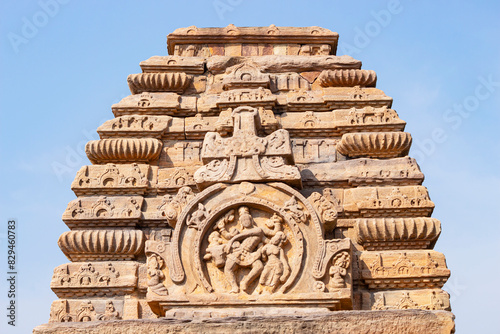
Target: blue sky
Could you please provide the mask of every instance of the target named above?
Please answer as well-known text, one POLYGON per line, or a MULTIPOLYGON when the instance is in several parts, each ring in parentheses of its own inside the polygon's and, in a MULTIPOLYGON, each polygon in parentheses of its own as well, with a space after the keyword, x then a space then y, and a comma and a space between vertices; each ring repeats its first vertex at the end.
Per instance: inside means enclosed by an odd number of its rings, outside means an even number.
POLYGON ((130 94, 126 81, 127 74, 140 72, 139 62, 155 55, 166 55, 166 35, 179 27, 194 25, 201 27, 225 26, 232 23, 238 26, 321 26, 340 33, 339 55, 348 54, 363 61, 363 68, 374 70, 378 73, 378 87, 394 98, 393 107, 408 124, 406 130, 412 134, 414 142, 410 155, 416 157, 426 177, 425 183, 436 206, 433 216, 441 220, 443 231, 435 250, 445 253, 452 276, 446 286, 451 295, 458 333, 499 333, 498 301, 500 293, 496 283, 500 274, 500 174, 500 116, 498 110, 500 95, 500 3, 496 1, 357 1, 271 1, 249 0, 163 1, 85 1, 57 0, 23 1, 0 1, 0 122, 1 190, 0 259, 1 264, 0 309, 5 310, 7 285, 5 281, 6 221, 12 217, 18 220, 19 279, 18 284, 18 325, 15 329, 6 325, 5 311, 0 311, 0 332, 5 333, 29 333, 34 326, 48 321, 51 302, 56 298, 49 286, 53 268, 68 261, 57 246, 57 239, 67 228, 60 218, 68 202, 75 198, 69 187, 77 170, 89 162, 83 152, 84 143, 97 137, 96 128, 106 120, 112 118, 111 105, 130 94))

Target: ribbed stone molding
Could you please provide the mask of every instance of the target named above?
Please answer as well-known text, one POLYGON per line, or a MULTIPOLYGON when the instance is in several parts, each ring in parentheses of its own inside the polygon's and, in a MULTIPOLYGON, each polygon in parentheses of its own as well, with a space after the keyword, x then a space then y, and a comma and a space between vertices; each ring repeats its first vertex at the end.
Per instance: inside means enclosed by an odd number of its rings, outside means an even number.
POLYGON ((96 261, 119 260, 133 260, 143 251, 145 239, 144 234, 141 230, 79 230, 65 232, 59 237, 58 244, 60 248, 71 261, 96 261))
POLYGON ((412 139, 410 133, 400 132, 376 132, 372 133, 348 133, 343 135, 341 140, 337 146, 337 150, 340 154, 351 157, 366 157, 389 158, 399 157, 407 155, 411 145, 412 139))
POLYGON ((184 92, 191 82, 193 77, 184 73, 141 73, 139 74, 130 74, 127 79, 130 90, 132 94, 138 94, 144 92, 178 92, 180 93, 184 92))
POLYGON ((439 236, 441 232, 441 226, 440 221, 434 218, 423 218, 390 218, 368 219, 358 219, 355 228, 357 236, 357 242, 362 245, 367 250, 411 249, 428 248, 439 236))
POLYGON ((322 72, 317 79, 321 87, 352 87, 356 86, 365 87, 375 87, 376 85, 377 77, 375 71, 369 70, 363 70, 352 69, 348 70, 327 70, 322 72))
POLYGON ((162 147, 162 143, 160 140, 149 138, 142 139, 130 138, 124 139, 106 139, 91 141, 88 142, 85 150, 90 161, 94 164, 98 164, 118 162, 150 162, 158 159, 162 147))

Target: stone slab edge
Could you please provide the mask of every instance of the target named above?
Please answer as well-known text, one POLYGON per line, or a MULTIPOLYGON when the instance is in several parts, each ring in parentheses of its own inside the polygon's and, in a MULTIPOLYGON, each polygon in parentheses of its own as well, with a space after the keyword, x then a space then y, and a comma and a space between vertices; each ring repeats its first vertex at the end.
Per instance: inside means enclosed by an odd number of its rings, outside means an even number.
POLYGON ((33 330, 33 334, 131 334, 188 333, 230 333, 234 334, 245 333, 308 333, 355 334, 367 333, 374 334, 450 334, 455 333, 454 315, 450 312, 444 311, 398 310, 387 310, 385 311, 343 311, 303 316, 277 316, 231 317, 216 319, 195 319, 191 320, 170 318, 152 319, 107 321, 76 323, 51 323, 38 326, 33 330))

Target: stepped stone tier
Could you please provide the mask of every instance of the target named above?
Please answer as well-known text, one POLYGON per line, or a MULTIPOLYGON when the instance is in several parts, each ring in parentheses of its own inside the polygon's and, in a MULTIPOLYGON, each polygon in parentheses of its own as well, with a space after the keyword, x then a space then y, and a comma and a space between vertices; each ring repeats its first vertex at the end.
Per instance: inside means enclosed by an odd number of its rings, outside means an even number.
POLYGON ((101 139, 87 143, 86 152, 92 165, 82 167, 71 186, 78 198, 70 202, 62 218, 71 230, 62 234, 58 245, 71 262, 56 267, 50 286, 59 299, 52 304, 49 323, 35 329, 35 333, 140 333, 205 331, 196 321, 211 318, 205 332, 246 332, 251 330, 275 332, 277 324, 289 332, 320 331, 336 333, 335 324, 344 324, 345 333, 453 333, 454 329, 448 294, 441 289, 450 275, 444 255, 432 249, 442 229, 439 220, 430 217, 435 206, 423 184, 424 177, 416 161, 408 156, 412 139, 392 105, 392 99, 376 87, 377 77, 374 71, 361 69, 361 62, 349 56, 335 56, 339 34, 317 27, 278 27, 240 28, 230 25, 224 28, 181 28, 168 35, 168 56, 155 56, 140 63, 143 72, 127 77, 131 95, 111 107, 115 116, 97 129, 101 139), (91 320, 95 325, 76 325, 91 320), (156 318, 171 318, 167 323, 156 318))

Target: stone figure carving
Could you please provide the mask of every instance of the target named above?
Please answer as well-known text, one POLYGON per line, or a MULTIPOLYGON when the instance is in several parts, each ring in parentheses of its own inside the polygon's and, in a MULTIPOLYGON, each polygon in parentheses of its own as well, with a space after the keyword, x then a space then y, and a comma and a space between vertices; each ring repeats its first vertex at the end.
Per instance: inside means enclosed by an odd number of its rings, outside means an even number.
POLYGON ((335 256, 332 260, 332 266, 330 267, 329 274, 331 278, 330 283, 330 288, 341 288, 345 287, 345 282, 344 278, 347 273, 347 269, 350 263, 350 255, 346 252, 341 252, 335 256))
POLYGON ((148 257, 147 264, 147 273, 149 278, 147 282, 148 287, 154 292, 159 295, 168 295, 168 291, 166 287, 165 287, 163 283, 165 276, 162 270, 164 266, 164 262, 162 258, 156 254, 152 254, 152 255, 148 257))
POLYGON ((116 310, 114 305, 112 301, 107 301, 106 304, 105 309, 105 313, 97 316, 98 320, 105 320, 103 321, 110 320, 117 320, 121 319, 119 312, 116 310))
MULTIPOLYGON (((248 206, 239 206, 238 211, 238 219, 237 223, 241 230, 235 227, 227 229, 226 225, 232 223, 235 219, 235 210, 231 208, 218 222, 208 237, 208 246, 205 251, 204 260, 213 262, 216 267, 223 269, 224 274, 230 286, 230 293, 236 293, 247 290, 250 284, 259 278, 259 284, 263 287, 269 287, 269 292, 274 292, 279 282, 284 283, 290 274, 290 268, 282 246, 288 240, 282 228, 283 220, 276 213, 264 222, 264 226, 257 226, 248 206), (242 267, 250 270, 241 281, 237 282, 237 274, 242 267)), ((265 289, 261 288, 260 293, 265 289)))
POLYGON ((269 243, 262 247, 262 258, 266 263, 262 272, 259 283, 263 286, 267 286, 271 288, 271 292, 274 292, 278 285, 278 281, 284 284, 290 273, 290 269, 282 245, 287 240, 286 235, 279 230, 271 239, 269 243))
POLYGON ((193 213, 189 216, 187 224, 190 228, 198 229, 205 220, 207 219, 208 213, 205 207, 202 203, 198 203, 198 209, 193 213))

